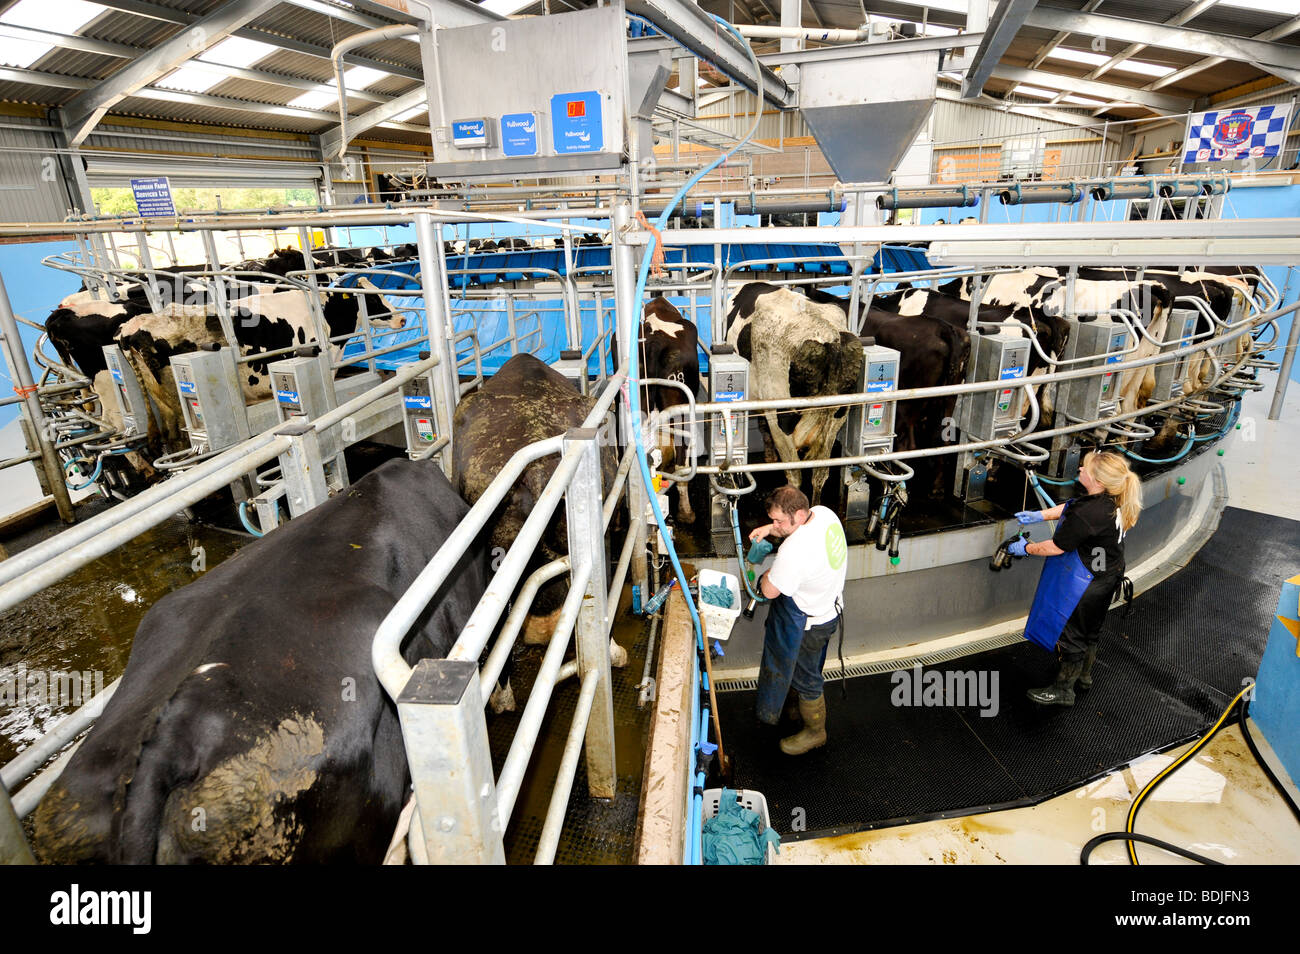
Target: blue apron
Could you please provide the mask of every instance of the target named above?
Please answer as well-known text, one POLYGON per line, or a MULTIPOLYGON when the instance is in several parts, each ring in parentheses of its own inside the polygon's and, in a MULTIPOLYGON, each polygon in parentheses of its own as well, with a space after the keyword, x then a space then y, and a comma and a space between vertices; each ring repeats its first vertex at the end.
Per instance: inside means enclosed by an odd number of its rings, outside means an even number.
POLYGON ((1068 553, 1046 557, 1023 637, 1050 651, 1054 651, 1067 622, 1094 576, 1083 564, 1076 550, 1068 553))
POLYGON ((771 600, 765 626, 764 645, 758 683, 756 707, 758 719, 762 722, 773 725, 778 722, 792 681, 808 618, 797 606, 791 597, 782 594, 771 600))

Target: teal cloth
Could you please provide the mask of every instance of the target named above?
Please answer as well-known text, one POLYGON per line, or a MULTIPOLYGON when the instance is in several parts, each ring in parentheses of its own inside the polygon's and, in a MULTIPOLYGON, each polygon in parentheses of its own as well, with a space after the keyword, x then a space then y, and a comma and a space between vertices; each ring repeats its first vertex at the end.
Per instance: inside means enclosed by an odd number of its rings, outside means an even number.
POLYGON ((741 806, 737 800, 737 792, 724 787, 721 793, 718 814, 704 822, 702 833, 702 848, 704 863, 708 865, 761 865, 765 863, 766 848, 769 843, 779 852, 780 839, 778 834, 769 827, 760 834, 761 816, 741 806))
POLYGON ((747 555, 746 559, 748 563, 758 565, 773 551, 773 546, 767 539, 759 539, 752 542, 747 555))
POLYGON ((701 597, 702 601, 714 606, 730 609, 734 607, 734 598, 730 588, 723 584, 714 584, 701 587, 701 597))

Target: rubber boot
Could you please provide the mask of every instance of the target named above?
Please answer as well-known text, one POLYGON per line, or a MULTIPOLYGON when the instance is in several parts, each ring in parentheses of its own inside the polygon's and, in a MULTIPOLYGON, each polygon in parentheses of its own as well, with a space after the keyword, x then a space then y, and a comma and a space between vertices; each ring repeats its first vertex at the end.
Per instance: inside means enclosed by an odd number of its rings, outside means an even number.
POLYGON ((1091 674, 1092 668, 1097 656, 1097 645, 1095 644, 1088 648, 1083 662, 1083 666, 1077 684, 1077 689, 1085 691, 1089 690, 1092 686, 1093 682, 1091 674))
POLYGON ((1030 700, 1041 705, 1053 705, 1072 706, 1075 702, 1074 686, 1083 668, 1083 660, 1061 660, 1054 683, 1050 686, 1038 689, 1031 689, 1026 692, 1030 700))
POLYGON ((800 732, 781 741, 780 748, 786 755, 800 755, 825 744, 827 737, 825 728, 826 722, 826 708, 824 694, 811 701, 799 698, 799 710, 804 724, 800 732))

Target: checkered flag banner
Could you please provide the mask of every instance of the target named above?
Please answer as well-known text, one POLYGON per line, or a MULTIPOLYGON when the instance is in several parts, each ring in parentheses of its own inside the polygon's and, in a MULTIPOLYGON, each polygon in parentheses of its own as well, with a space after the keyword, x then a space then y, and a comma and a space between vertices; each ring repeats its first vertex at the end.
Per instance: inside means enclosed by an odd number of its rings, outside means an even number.
POLYGON ((1289 104, 1226 109, 1195 114, 1190 117, 1186 134, 1183 160, 1184 164, 1252 158, 1256 159, 1278 155, 1283 148, 1288 124, 1289 104))

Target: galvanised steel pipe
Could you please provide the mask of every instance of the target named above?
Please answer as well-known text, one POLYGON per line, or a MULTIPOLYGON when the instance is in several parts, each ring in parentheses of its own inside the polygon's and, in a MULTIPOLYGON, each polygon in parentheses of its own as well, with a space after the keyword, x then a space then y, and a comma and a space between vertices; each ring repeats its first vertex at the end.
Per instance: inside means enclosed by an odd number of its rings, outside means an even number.
POLYGON ((78 740, 73 746, 66 751, 50 766, 33 779, 12 797, 11 801, 15 812, 19 818, 25 817, 35 809, 40 801, 58 779, 78 749, 82 740, 78 740))
POLYGON ((122 681, 120 677, 91 700, 59 721, 35 742, 0 769, 0 785, 11 792, 24 779, 31 775, 93 723, 102 712, 105 705, 116 691, 122 681))
MULTIPOLYGON (((0 562, 0 584, 6 584, 38 568, 98 534, 109 532, 158 504, 177 498, 184 498, 184 502, 176 502, 167 516, 194 502, 187 483, 168 479, 84 522, 65 529, 54 537, 0 562)), ((227 449, 217 456, 197 466, 187 474, 187 480, 205 480, 215 474, 223 474, 236 465, 244 466, 235 477, 278 455, 289 442, 284 438, 277 438, 273 432, 267 431, 243 443, 227 449), (267 450, 272 444, 277 449, 273 452, 267 450)), ((132 536, 149 529, 150 524, 137 528, 132 536)), ((1 609, 8 609, 13 604, 5 604, 1 609)), ((1 585, 0 594, 8 591, 1 585)))
MULTIPOLYGON (((1105 419, 1044 431, 1025 430, 1008 438, 932 448, 820 460, 748 464, 723 468, 716 466, 700 466, 697 471, 704 474, 735 472, 748 473, 858 465, 868 462, 903 460, 1004 447, 1036 439, 1086 431, 1143 416, 1187 402, 1188 396, 1180 397, 1105 419)), ((936 396, 936 391, 948 394, 971 393, 996 389, 1006 382, 978 382, 932 388, 850 395, 838 395, 789 401, 736 402, 723 405, 702 404, 697 407, 705 413, 726 411, 782 410, 836 406, 842 404, 865 403, 867 399, 893 401, 936 396)), ((1249 330, 1243 329, 1234 335, 1224 335, 1197 345, 1155 355, 1148 358, 1095 368, 1061 372, 1032 379, 1033 386, 1156 364, 1186 354, 1203 352, 1213 345, 1238 338, 1249 330)), ((1240 369, 1250 357, 1247 352, 1231 370, 1223 371, 1199 393, 1208 392, 1240 369)), ((1277 313, 1282 314, 1300 309, 1298 302, 1277 313)), ((668 417, 680 416, 676 407, 665 412, 668 417)), ((1018 388, 1028 388, 1031 379, 1023 379, 1018 388)), ((1031 406, 1036 407, 1031 389, 1031 406)))
POLYGON ((534 865, 548 865, 553 863, 567 812, 567 808, 592 709, 596 689, 599 683, 599 670, 593 668, 584 676, 556 779, 534 860, 534 865))
POLYGON ((498 779, 496 792, 499 818, 508 823, 532 755, 571 637, 590 577, 590 565, 581 569, 571 582, 570 588, 535 681, 498 779))
POLYGON ((514 223, 531 226, 543 223, 555 229, 584 232, 603 231, 599 227, 575 226, 546 221, 553 219, 583 218, 604 219, 610 215, 608 207, 600 206, 491 214, 441 208, 425 205, 412 205, 400 207, 341 210, 319 212, 290 209, 280 213, 224 217, 220 219, 191 216, 162 220, 125 219, 108 222, 0 222, 0 237, 16 237, 49 235, 156 232, 242 231, 306 227, 322 229, 409 224, 413 222, 416 213, 427 212, 440 224, 473 222, 514 223))
POLYGON ((493 691, 508 660, 513 646, 531 608, 532 603, 542 585, 568 572, 571 567, 571 559, 567 556, 544 565, 530 575, 515 598, 510 613, 497 636, 492 650, 482 668, 480 676, 480 689, 483 699, 488 699, 493 691))
POLYGON ((44 419, 31 370, 27 362, 20 335, 4 281, 0 276, 0 340, 13 384, 22 400, 22 413, 28 424, 40 458, 39 471, 44 474, 60 517, 66 523, 71 523, 76 517, 64 476, 63 467, 43 427, 44 419))
MULTIPOLYGON (((556 508, 561 502, 577 469, 581 455, 576 449, 562 457, 550 481, 532 509, 478 604, 465 625, 447 659, 477 660, 490 639, 519 579, 543 534, 556 508)), ((551 440, 563 441, 562 435, 551 440)), ((603 541, 592 541, 593 547, 603 541)))
POLYGON ((144 506, 137 504, 133 514, 125 518, 118 512, 124 505, 115 507, 82 525, 63 532, 40 547, 41 564, 18 575, 8 570, 8 564, 31 554, 30 550, 1 564, 9 581, 0 587, 0 613, 8 609, 88 563, 127 542, 186 507, 215 492, 289 449, 293 442, 288 438, 267 431, 263 441, 253 438, 255 450, 239 445, 200 465, 204 476, 187 481, 183 487, 173 490, 164 484, 146 491, 126 502, 131 503, 147 498, 144 506), (82 541, 70 547, 62 538, 77 530, 83 531, 77 537, 82 541), (154 489, 168 492, 154 494, 154 489))
POLYGON ((378 627, 373 640, 371 658, 377 676, 392 699, 396 700, 409 678, 412 671, 400 654, 400 645, 410 628, 445 581, 455 570, 457 565, 525 468, 534 461, 562 451, 564 437, 558 436, 531 444, 517 452, 492 482, 378 627))

